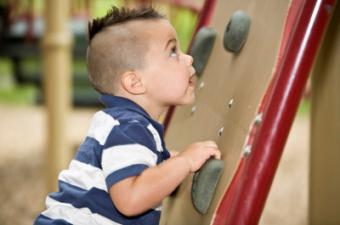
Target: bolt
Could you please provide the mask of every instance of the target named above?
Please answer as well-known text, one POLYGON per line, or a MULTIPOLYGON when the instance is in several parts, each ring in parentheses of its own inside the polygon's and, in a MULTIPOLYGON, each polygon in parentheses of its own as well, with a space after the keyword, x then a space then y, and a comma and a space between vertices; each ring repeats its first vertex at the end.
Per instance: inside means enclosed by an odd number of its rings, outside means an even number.
POLYGON ((191 114, 194 114, 195 113, 197 109, 196 106, 193 106, 191 109, 191 114))
POLYGON ((235 99, 231 99, 228 104, 228 107, 231 108, 233 104, 234 100, 235 99))
POLYGON ((199 86, 199 89, 202 89, 205 85, 204 81, 202 81, 199 86))
POLYGON ((223 127, 219 129, 218 133, 219 137, 220 135, 221 137, 224 130, 224 127, 223 127))
POLYGON ((251 145, 247 145, 243 150, 243 155, 245 156, 249 156, 251 153, 251 145))
POLYGON ((262 113, 258 113, 260 114, 256 115, 255 120, 255 125, 259 125, 262 121, 263 114, 262 113))

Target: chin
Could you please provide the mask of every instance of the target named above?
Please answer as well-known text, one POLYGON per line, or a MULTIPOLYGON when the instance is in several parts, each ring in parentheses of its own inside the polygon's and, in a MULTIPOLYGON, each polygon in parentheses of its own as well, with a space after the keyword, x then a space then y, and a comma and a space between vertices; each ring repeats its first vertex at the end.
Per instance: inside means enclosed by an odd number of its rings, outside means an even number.
POLYGON ((194 95, 189 99, 185 99, 187 100, 183 101, 181 105, 190 105, 194 103, 195 101, 195 95, 194 95))
MULTIPOLYGON (((194 103, 195 101, 195 93, 193 92, 192 94, 184 96, 181 97, 183 98, 178 98, 177 100, 173 99, 174 100, 170 102, 172 103, 167 105, 171 105, 180 106, 190 105, 194 103)), ((169 101, 168 103, 170 103, 169 101)))
POLYGON ((191 102, 190 100, 188 104, 193 104, 195 101, 195 97, 191 99, 191 102))

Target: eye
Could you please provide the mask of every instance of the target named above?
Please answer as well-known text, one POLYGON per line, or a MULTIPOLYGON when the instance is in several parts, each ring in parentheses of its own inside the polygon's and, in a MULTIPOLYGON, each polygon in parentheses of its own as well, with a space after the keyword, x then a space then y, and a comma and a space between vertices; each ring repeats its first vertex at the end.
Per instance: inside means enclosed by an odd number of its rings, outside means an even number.
POLYGON ((178 55, 177 48, 178 47, 174 46, 171 48, 170 57, 177 57, 178 55))

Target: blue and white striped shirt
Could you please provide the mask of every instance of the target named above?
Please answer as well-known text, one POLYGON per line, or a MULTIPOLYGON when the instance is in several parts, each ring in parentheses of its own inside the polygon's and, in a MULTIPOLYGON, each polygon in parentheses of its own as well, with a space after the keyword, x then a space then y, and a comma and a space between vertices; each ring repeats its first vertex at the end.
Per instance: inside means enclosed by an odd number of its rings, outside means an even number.
POLYGON ((95 114, 86 138, 80 147, 74 159, 72 160, 68 169, 61 172, 58 179, 59 185, 59 191, 51 194, 47 197, 46 202, 47 209, 39 215, 35 222, 36 225, 47 224, 85 224, 116 225, 120 224, 129 225, 150 225, 159 224, 161 206, 150 210, 138 216, 132 217, 127 217, 121 214, 115 207, 108 193, 111 186, 123 179, 141 174, 146 168, 154 166, 166 159, 170 157, 169 153, 166 149, 163 139, 163 129, 162 125, 151 119, 149 115, 138 105, 130 100, 125 98, 107 95, 102 95, 101 99, 107 108, 95 114))

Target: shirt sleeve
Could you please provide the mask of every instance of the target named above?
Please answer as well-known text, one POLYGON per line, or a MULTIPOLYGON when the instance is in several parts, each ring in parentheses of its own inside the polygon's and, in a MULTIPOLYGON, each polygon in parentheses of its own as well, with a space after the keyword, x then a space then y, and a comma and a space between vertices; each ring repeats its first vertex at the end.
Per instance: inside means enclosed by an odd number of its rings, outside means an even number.
POLYGON ((147 168, 157 165, 157 155, 153 138, 151 134, 144 125, 139 122, 134 122, 124 125, 120 125, 113 128, 108 137, 103 149, 102 158, 101 162, 108 190, 113 184, 114 184, 126 178, 139 175, 147 168))

